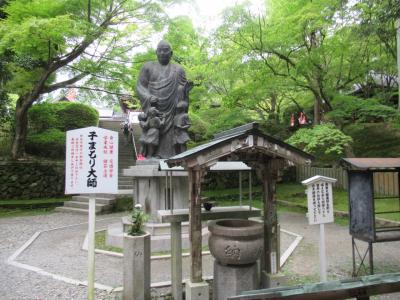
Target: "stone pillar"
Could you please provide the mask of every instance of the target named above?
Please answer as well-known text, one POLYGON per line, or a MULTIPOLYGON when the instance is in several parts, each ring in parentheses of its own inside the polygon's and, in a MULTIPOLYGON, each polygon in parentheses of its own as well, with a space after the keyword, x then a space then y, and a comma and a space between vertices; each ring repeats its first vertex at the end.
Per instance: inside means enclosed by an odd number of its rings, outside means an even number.
POLYGON ((150 269, 151 263, 150 258, 151 254, 150 243, 150 234, 139 236, 132 236, 124 233, 123 262, 123 300, 150 300, 150 269))
POLYGON ((229 297, 238 295, 244 291, 254 290, 258 288, 258 268, 257 263, 246 265, 227 266, 223 265, 216 261, 214 261, 214 271, 213 294, 213 300, 224 300, 229 297))
POLYGON ((187 208, 188 206, 188 181, 187 172, 181 171, 172 172, 172 176, 168 175, 167 179, 167 171, 159 171, 158 168, 159 168, 158 164, 142 164, 130 167, 129 169, 124 170, 124 176, 131 176, 135 178, 134 184, 134 203, 139 203, 143 206, 146 213, 151 215, 153 221, 157 219, 157 211, 171 209, 168 206, 169 199, 172 197, 174 209, 187 208))

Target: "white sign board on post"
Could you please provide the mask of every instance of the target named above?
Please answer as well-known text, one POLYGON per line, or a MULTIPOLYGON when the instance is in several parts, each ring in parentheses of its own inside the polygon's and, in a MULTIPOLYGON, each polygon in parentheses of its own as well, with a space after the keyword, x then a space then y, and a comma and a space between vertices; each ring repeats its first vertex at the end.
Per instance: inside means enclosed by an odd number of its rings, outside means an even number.
POLYGON ((306 195, 307 193, 308 209, 308 220, 310 225, 320 224, 319 254, 320 258, 320 273, 321 281, 327 281, 326 263, 325 234, 324 223, 332 223, 334 220, 333 197, 332 188, 332 184, 336 182, 336 179, 318 175, 302 181, 302 184, 307 186, 306 195))
POLYGON ((94 300, 95 257, 94 255, 95 239, 95 226, 96 204, 95 193, 101 193, 118 194, 118 134, 117 132, 95 127, 84 128, 68 131, 66 138, 66 161, 65 184, 65 194, 90 194, 89 200, 88 233, 88 300, 94 300))
POLYGON ((65 190, 65 194, 90 194, 101 193, 118 194, 118 132, 108 130, 96 127, 88 127, 86 128, 72 130, 67 132, 66 149, 66 167, 65 190))
POLYGON ((331 223, 334 221, 333 206, 333 202, 332 183, 336 182, 336 179, 331 178, 322 176, 315 176, 303 181, 302 180, 302 184, 307 186, 308 213, 308 219, 310 225, 326 223, 331 223))

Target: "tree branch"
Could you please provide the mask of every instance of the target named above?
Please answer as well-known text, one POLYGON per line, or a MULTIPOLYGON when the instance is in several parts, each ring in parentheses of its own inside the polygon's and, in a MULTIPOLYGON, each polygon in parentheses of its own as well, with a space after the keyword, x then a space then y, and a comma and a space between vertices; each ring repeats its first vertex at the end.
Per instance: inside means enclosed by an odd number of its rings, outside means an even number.
POLYGON ((88 90, 102 92, 109 94, 120 96, 124 96, 128 95, 126 93, 122 93, 112 92, 107 90, 96 88, 89 87, 83 86, 68 85, 67 88, 72 88, 88 90))
POLYGON ((82 73, 70 79, 60 82, 59 82, 43 88, 41 94, 48 93, 49 93, 58 89, 66 87, 68 85, 75 83, 83 78, 89 74, 87 73, 82 73))

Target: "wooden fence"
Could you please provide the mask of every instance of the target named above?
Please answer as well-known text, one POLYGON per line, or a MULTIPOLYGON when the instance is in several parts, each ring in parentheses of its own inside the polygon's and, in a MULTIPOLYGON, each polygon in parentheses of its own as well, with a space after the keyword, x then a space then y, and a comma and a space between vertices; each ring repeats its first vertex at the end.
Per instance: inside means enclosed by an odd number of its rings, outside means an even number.
MULTIPOLYGON (((340 167, 328 168, 321 168, 306 166, 300 166, 296 168, 296 176, 297 182, 301 182, 301 181, 316 175, 320 175, 337 179, 335 187, 345 189, 347 189, 348 182, 347 181, 347 174, 345 170, 340 167)), ((375 194, 383 195, 388 196, 399 196, 399 181, 398 172, 378 172, 374 174, 374 190, 375 194)))

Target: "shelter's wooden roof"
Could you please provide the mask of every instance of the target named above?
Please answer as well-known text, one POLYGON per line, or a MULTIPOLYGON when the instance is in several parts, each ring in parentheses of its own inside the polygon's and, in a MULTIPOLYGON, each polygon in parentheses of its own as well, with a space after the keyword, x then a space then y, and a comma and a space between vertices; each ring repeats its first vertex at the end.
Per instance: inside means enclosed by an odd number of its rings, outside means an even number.
MULTIPOLYGON (((217 161, 234 153, 258 154, 262 154, 265 158, 269 157, 274 158, 281 158, 296 164, 309 164, 313 158, 310 154, 306 153, 301 150, 268 135, 259 130, 258 123, 250 123, 218 134, 213 140, 207 143, 188 150, 172 157, 166 161, 169 166, 181 166, 188 168, 210 166, 216 163, 217 161)), ((241 160, 245 162, 247 161, 245 157, 241 157, 241 160)))
POLYGON ((343 165, 346 169, 351 170, 367 171, 372 170, 383 171, 387 170, 388 171, 392 171, 400 168, 400 158, 346 158, 341 160, 341 165, 343 165))

